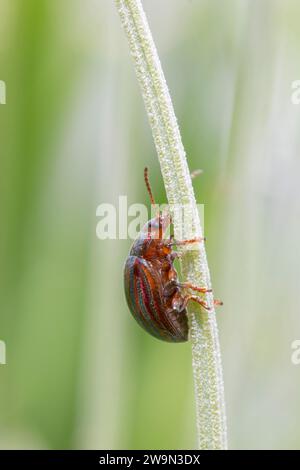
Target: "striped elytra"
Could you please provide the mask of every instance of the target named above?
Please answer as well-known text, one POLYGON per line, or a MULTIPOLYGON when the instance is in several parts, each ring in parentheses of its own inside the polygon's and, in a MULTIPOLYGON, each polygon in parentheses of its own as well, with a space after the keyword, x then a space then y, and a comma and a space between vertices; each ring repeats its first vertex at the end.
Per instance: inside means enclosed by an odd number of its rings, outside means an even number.
POLYGON ((162 247, 171 252, 171 248, 166 247, 157 240, 152 239, 148 240, 144 239, 141 247, 139 242, 134 244, 126 261, 124 271, 124 281, 126 298, 130 311, 138 323, 149 333, 159 339, 171 342, 180 342, 187 341, 188 337, 188 324, 186 308, 174 308, 173 299, 180 289, 176 286, 177 274, 173 267, 168 253, 161 255, 160 251, 162 247), (172 280, 168 280, 171 274, 172 280))
MULTIPOLYGON (((165 239, 165 233, 171 222, 169 215, 160 213, 156 217, 150 220, 143 228, 139 236, 134 242, 124 266, 124 285, 127 304, 133 316, 141 327, 153 336, 159 339, 170 342, 184 342, 188 340, 188 322, 186 306, 190 300, 196 301, 206 309, 210 310, 205 301, 200 296, 184 292, 184 288, 202 293, 211 291, 205 288, 194 286, 188 283, 179 283, 176 270, 173 265, 174 260, 180 255, 172 249, 174 245, 184 245, 192 243, 198 243, 204 239, 196 239, 180 241, 176 241, 171 237, 165 239)), ((145 170, 145 180, 152 204, 155 204, 148 178, 147 168, 145 170)))

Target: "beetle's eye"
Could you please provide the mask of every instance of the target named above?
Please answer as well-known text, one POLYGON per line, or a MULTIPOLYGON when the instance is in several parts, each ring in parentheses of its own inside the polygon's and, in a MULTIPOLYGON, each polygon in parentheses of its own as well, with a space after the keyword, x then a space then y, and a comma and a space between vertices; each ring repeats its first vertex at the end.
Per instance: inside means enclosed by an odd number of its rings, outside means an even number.
POLYGON ((155 230, 159 228, 160 224, 159 220, 157 219, 152 219, 149 224, 150 231, 152 229, 154 229, 155 230))

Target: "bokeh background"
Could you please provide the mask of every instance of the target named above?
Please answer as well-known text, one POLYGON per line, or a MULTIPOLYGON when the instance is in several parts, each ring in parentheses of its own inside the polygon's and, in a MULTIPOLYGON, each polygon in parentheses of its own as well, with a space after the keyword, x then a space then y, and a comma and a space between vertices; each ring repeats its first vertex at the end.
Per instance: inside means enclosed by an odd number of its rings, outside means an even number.
MULTIPOLYGON (((157 201, 166 202, 155 150, 124 35, 112 0, 0 0, 0 78, 7 84, 7 105, 0 105, 0 215, 0 339, 6 342, 8 364, 0 366, 0 448, 94 448, 145 449, 191 448, 195 446, 195 423, 190 344, 167 345, 145 334, 129 315, 123 296, 122 267, 132 241, 96 239, 96 208, 102 201, 118 205, 118 195, 128 195, 128 203, 148 202, 142 175, 145 164, 149 166, 157 201)), ((300 197, 300 105, 291 104, 291 83, 300 78, 300 2, 291 0, 143 0, 174 103, 191 169, 202 168, 205 172, 194 184, 198 201, 204 203, 208 256, 216 295, 224 300, 224 307, 218 311, 228 417, 230 448, 300 448, 300 367, 291 363, 291 342, 300 338, 299 259, 300 197)))

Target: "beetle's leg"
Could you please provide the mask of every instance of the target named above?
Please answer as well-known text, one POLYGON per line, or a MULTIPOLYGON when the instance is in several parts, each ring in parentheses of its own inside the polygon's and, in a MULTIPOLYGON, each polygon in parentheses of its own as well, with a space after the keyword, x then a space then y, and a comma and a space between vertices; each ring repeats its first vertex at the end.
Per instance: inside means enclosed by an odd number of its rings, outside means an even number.
MULTIPOLYGON (((199 304, 205 309, 209 311, 212 309, 208 306, 207 302, 203 301, 202 299, 195 295, 188 295, 184 297, 183 306, 183 308, 186 308, 187 305, 190 300, 197 302, 199 304)), ((219 300, 215 299, 217 300, 214 300, 214 305, 219 305, 219 306, 223 305, 223 302, 219 300)))
POLYGON ((177 246, 183 246, 189 244, 195 243, 199 243, 203 241, 207 241, 205 237, 196 237, 192 239, 184 240, 175 240, 174 234, 171 234, 169 239, 166 243, 170 246, 176 245, 177 246))
POLYGON ((173 262, 174 260, 182 257, 183 253, 174 251, 170 254, 170 261, 173 262))
POLYGON ((169 246, 175 246, 173 245, 180 246, 184 246, 189 244, 198 243, 203 242, 201 241, 206 241, 206 238, 202 238, 200 237, 192 239, 184 240, 175 240, 171 235, 170 240, 168 243, 169 246))
POLYGON ((188 295, 184 297, 183 306, 183 308, 187 308, 186 307, 189 301, 194 301, 198 303, 200 305, 205 309, 207 310, 211 310, 211 309, 204 300, 199 297, 195 295, 188 295))
POLYGON ((175 280, 170 279, 165 285, 163 291, 163 295, 166 297, 170 297, 174 295, 175 294, 176 296, 176 293, 178 290, 177 284, 175 280))
POLYGON ((184 282, 186 283, 178 283, 177 286, 179 287, 191 289, 195 291, 202 292, 200 293, 205 293, 212 292, 212 289, 208 289, 204 287, 199 287, 192 284, 188 282, 184 282))

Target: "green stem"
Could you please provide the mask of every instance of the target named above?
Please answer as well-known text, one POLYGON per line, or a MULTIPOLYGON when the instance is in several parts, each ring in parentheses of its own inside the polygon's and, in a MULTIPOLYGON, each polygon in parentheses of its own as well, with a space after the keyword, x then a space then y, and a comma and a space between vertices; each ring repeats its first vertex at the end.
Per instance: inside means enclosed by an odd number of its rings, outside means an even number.
MULTIPOLYGON (((140 0, 115 0, 120 15, 121 21, 126 33, 138 80, 140 85, 157 151, 169 204, 184 207, 184 223, 181 217, 176 217, 176 212, 172 212, 175 238, 182 238, 202 237, 202 231, 190 175, 179 129, 168 89, 148 23, 140 0)), ((209 292, 205 299, 211 309, 209 313, 195 304, 189 306, 190 339, 192 346, 192 358, 196 403, 196 408, 198 439, 198 445, 200 449, 227 449, 227 437, 223 378, 220 349, 216 319, 213 303, 213 296, 209 292)), ((196 285, 211 288, 211 284, 204 243, 199 243, 197 248, 189 251, 185 250, 182 259, 182 274, 184 279, 196 285)))

